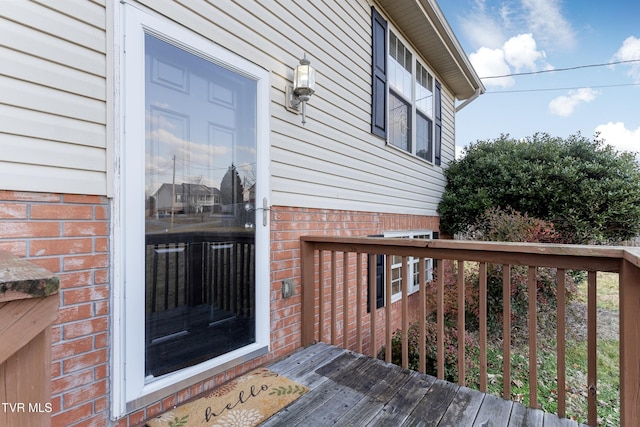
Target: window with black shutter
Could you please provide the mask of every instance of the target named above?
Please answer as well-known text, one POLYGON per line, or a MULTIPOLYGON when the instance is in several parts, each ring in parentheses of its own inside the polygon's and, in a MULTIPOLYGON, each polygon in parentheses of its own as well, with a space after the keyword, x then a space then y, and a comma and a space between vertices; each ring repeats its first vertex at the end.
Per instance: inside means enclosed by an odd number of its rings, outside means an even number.
POLYGON ((385 139, 387 144, 436 165, 441 165, 441 87, 423 61, 410 46, 388 23, 376 9, 372 6, 372 87, 371 132, 385 139))

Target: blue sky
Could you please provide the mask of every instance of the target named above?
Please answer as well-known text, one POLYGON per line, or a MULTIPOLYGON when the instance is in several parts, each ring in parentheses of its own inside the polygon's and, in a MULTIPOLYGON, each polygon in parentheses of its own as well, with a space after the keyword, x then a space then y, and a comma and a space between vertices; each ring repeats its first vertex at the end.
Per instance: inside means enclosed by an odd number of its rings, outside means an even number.
POLYGON ((559 69, 640 59, 640 1, 616 0, 440 0, 439 5, 480 77, 536 72, 534 74, 492 79, 483 79, 487 92, 458 112, 456 142, 458 150, 470 142, 498 138, 503 132, 520 139, 538 132, 546 132, 554 136, 564 137, 581 132, 583 136, 592 137, 599 131, 601 138, 619 150, 640 151, 640 62, 584 68, 564 72, 559 69))

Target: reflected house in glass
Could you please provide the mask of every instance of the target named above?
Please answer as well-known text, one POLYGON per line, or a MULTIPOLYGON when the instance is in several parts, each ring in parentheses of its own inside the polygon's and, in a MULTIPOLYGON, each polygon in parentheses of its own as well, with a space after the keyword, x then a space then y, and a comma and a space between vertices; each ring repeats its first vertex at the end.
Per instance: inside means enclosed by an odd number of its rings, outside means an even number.
POLYGON ((219 189, 200 184, 172 184, 164 183, 158 189, 151 198, 150 205, 155 205, 155 211, 150 212, 150 216, 158 215, 160 216, 169 214, 173 211, 175 213, 213 213, 220 210, 220 191, 219 189))
MULTIPOLYGON (((136 425, 249 370, 289 355, 301 346, 301 276, 300 237, 309 234, 341 236, 438 236, 437 206, 445 187, 444 170, 455 157, 455 120, 457 111, 485 90, 435 0, 326 0, 320 16, 312 1, 220 4, 201 1, 110 0, 105 2, 2 2, 4 38, 0 132, 0 248, 45 266, 61 277, 60 315, 53 329, 51 350, 53 425, 96 424, 136 425), (290 108, 286 93, 294 80, 294 70, 304 55, 315 71, 313 94, 305 104, 305 126, 298 110, 290 108)), ((362 268, 383 280, 387 272, 379 265, 362 268)), ((401 273, 397 268, 389 273, 400 287, 401 273)), ((371 296, 384 305, 386 296, 379 290, 371 296)), ((396 294, 391 300, 394 311, 401 301, 396 294)))

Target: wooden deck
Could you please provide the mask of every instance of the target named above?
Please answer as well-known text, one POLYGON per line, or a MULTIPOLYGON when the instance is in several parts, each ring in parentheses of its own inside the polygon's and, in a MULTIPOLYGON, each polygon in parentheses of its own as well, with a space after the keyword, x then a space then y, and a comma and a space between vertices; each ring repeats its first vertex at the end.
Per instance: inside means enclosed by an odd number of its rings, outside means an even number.
POLYGON ((523 426, 532 427, 579 426, 576 422, 489 395, 437 379, 431 376, 408 370, 365 356, 322 343, 318 343, 297 352, 291 356, 271 366, 271 370, 309 387, 310 391, 292 404, 266 421, 261 426, 439 426, 523 426))

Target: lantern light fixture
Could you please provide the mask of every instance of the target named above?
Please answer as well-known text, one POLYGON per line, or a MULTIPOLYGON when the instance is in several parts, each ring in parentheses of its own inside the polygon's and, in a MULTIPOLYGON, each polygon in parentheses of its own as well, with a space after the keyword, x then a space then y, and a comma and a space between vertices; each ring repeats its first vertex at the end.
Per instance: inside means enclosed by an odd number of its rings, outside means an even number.
POLYGON ((310 98, 315 93, 315 69, 311 65, 305 54, 304 56, 294 70, 293 77, 293 84, 287 86, 286 90, 287 104, 287 108, 291 111, 296 112, 300 111, 302 115, 302 124, 304 125, 306 121, 305 107, 310 98))

